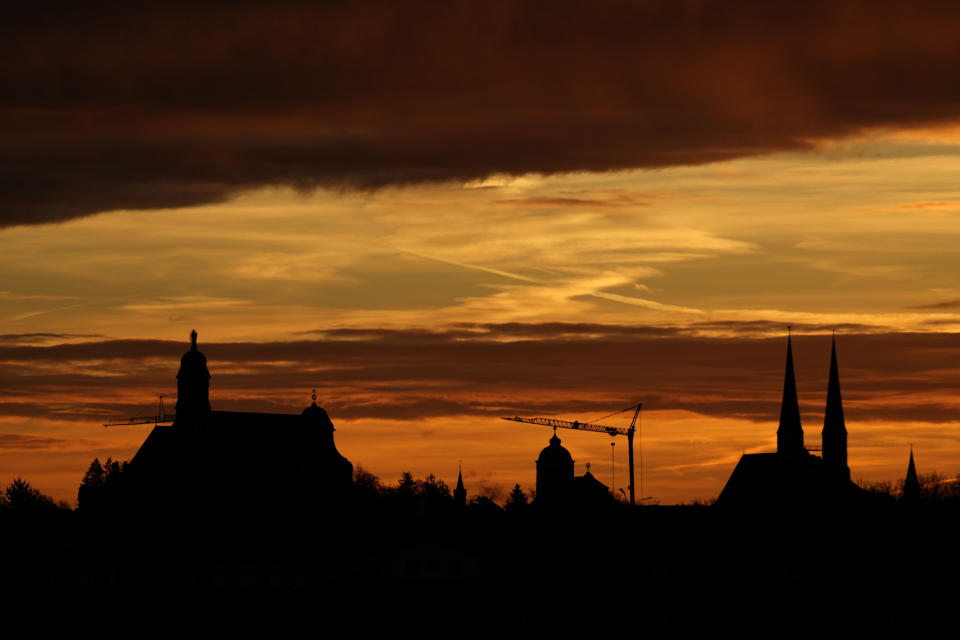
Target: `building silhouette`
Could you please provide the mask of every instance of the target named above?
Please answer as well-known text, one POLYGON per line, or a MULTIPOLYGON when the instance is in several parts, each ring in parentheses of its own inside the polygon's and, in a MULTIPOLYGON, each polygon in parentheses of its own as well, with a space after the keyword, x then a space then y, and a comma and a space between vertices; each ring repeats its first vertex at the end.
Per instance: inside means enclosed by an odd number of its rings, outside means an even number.
POLYGON ((596 479, 588 469, 582 476, 574 476, 574 461, 568 450, 563 446, 555 431, 548 444, 541 452, 536 462, 536 491, 535 504, 548 507, 600 505, 613 501, 607 486, 596 479))
POLYGON ((129 463, 127 476, 131 492, 154 507, 214 506, 249 510, 308 507, 312 504, 340 500, 353 485, 353 465, 337 451, 333 436, 335 429, 326 411, 316 403, 315 391, 312 404, 298 414, 239 412, 212 410, 209 399, 210 376, 206 358, 197 348, 197 333, 193 331, 190 349, 183 355, 177 375, 178 391, 175 420, 172 425, 157 424, 129 463))
POLYGON ((797 395, 791 339, 788 335, 785 373, 779 423, 777 434, 777 451, 773 453, 743 454, 715 503, 720 507, 749 507, 813 505, 840 502, 860 497, 863 493, 850 479, 850 471, 847 462, 847 436, 842 405, 837 361, 835 336, 832 343, 828 388, 822 434, 822 456, 813 455, 805 445, 797 395))
POLYGON ((458 479, 457 484, 453 492, 453 497, 455 505, 459 508, 462 509, 466 507, 466 499, 467 493, 463 482, 462 473, 462 466, 458 473, 458 479))
POLYGON ((916 470, 912 446, 911 445, 908 466, 903 487, 903 492, 901 498, 905 504, 913 504, 920 500, 922 493, 922 488, 916 470))

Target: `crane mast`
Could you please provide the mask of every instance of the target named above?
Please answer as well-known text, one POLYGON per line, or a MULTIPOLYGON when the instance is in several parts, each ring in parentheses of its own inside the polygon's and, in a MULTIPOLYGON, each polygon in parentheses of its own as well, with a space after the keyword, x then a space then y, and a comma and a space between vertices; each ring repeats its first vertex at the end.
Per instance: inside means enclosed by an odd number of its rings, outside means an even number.
POLYGON ((626 435, 628 443, 629 500, 631 505, 635 505, 634 470, 634 438, 637 420, 643 403, 639 403, 622 411, 635 410, 629 428, 615 427, 596 423, 560 420, 551 418, 538 417, 526 418, 517 416, 503 419, 509 421, 553 427, 554 429, 561 428, 567 428, 577 430, 605 433, 613 437, 620 435, 626 435))

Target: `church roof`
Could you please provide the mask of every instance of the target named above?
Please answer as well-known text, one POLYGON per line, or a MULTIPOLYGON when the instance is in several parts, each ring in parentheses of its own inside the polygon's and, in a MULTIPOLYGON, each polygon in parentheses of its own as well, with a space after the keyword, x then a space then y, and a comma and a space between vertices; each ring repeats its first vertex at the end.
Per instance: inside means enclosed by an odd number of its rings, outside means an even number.
POLYGON ((330 430, 324 429, 302 415, 222 411, 210 411, 200 417, 193 417, 189 423, 156 426, 130 462, 131 479, 139 485, 147 500, 215 502, 245 508, 268 505, 281 506, 315 499, 322 495, 335 495, 352 483, 353 465, 336 450, 330 430))
POLYGON ((825 503, 862 494, 862 490, 852 482, 829 473, 821 458, 810 454, 799 456, 784 456, 777 453, 743 454, 716 502, 717 506, 732 507, 764 507, 795 506, 801 504, 825 503))

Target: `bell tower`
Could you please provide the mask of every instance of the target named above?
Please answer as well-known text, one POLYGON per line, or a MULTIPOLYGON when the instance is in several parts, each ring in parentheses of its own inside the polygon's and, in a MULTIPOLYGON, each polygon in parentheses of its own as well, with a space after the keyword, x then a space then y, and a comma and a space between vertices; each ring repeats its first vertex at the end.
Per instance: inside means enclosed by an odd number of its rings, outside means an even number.
POLYGON ((209 394, 209 384, 210 376, 207 366, 206 358, 197 348, 197 333, 195 329, 191 333, 191 349, 183 355, 177 376, 178 384, 178 396, 176 406, 177 418, 196 416, 210 411, 209 394))

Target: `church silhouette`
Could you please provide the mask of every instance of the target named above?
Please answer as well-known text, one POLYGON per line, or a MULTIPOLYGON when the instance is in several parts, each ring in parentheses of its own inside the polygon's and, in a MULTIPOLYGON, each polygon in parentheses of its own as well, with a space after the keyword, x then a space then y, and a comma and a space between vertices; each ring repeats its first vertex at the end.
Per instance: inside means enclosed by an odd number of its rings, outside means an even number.
POLYGON ((847 437, 840 388, 835 336, 832 343, 828 388, 822 433, 822 456, 816 456, 805 447, 798 402, 793 361, 791 338, 788 334, 785 375, 777 439, 777 451, 773 453, 743 454, 715 503, 719 508, 736 508, 812 506, 841 503, 862 498, 865 492, 850 480, 850 471, 847 461, 847 437))
POLYGON ((547 508, 556 508, 574 506, 603 506, 613 502, 608 487, 595 478, 589 469, 581 476, 575 476, 573 458, 567 449, 561 445, 561 441, 555 431, 548 444, 541 452, 536 462, 536 505, 547 508))
POLYGON ((130 462, 126 473, 129 490, 137 496, 137 500, 152 507, 180 509, 191 505, 204 508, 210 505, 243 510, 283 509, 339 500, 353 485, 353 465, 337 451, 333 436, 335 429, 326 411, 314 402, 299 414, 257 413, 212 410, 209 399, 210 376, 206 358, 197 348, 197 334, 195 330, 191 335, 191 347, 182 357, 177 377, 179 389, 173 425, 156 425, 130 462))

